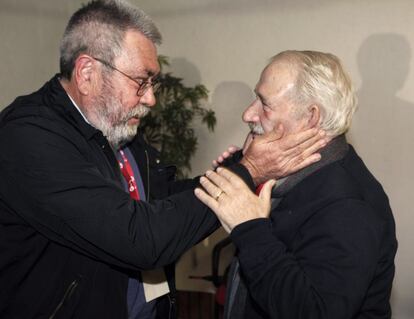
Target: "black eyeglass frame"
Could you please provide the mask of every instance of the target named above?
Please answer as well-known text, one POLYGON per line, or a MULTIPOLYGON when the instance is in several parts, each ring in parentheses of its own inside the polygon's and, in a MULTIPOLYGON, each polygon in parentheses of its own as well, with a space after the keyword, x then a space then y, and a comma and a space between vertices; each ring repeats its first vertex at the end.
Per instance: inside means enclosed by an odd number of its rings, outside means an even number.
POLYGON ((99 58, 93 57, 91 57, 95 60, 110 68, 111 69, 116 71, 134 82, 138 85, 138 88, 136 94, 137 96, 142 97, 146 93, 150 86, 152 88, 154 94, 159 88, 161 84, 157 78, 153 79, 150 81, 141 78, 138 80, 134 78, 115 67, 113 65, 106 61, 99 58))

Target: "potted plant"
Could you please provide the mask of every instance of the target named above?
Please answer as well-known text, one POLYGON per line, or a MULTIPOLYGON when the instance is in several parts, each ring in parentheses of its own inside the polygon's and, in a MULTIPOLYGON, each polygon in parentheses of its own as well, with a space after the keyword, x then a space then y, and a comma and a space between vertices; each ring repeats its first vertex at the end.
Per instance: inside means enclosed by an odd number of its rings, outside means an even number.
POLYGON ((182 79, 174 76, 170 73, 164 73, 162 68, 169 65, 168 58, 164 56, 159 56, 159 61, 161 68, 161 72, 159 78, 161 85, 155 94, 157 102, 154 108, 143 120, 140 126, 148 143, 155 147, 160 151, 162 160, 167 163, 171 163, 177 165, 177 177, 182 178, 187 176, 187 172, 191 170, 190 158, 195 154, 197 147, 197 137, 192 126, 194 120, 198 119, 208 127, 209 131, 213 131, 216 123, 216 119, 214 111, 204 108, 202 103, 208 98, 208 90, 204 85, 200 84, 193 87, 186 86, 182 83, 182 79))

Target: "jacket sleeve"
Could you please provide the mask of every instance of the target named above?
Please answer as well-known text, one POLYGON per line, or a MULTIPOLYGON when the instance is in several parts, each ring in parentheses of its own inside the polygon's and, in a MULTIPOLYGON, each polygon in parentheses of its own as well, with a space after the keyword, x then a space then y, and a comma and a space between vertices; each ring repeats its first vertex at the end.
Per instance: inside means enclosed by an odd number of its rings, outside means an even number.
POLYGON ((351 319, 358 312, 365 296, 370 282, 373 278, 379 257, 380 246, 379 225, 371 221, 372 209, 368 204, 359 200, 345 199, 332 204, 316 213, 296 235, 300 238, 294 246, 289 248, 272 233, 271 219, 258 219, 241 224, 232 231, 231 237, 239 250, 239 258, 241 269, 251 296, 261 308, 272 318, 321 318, 351 319))
POLYGON ((0 185, 0 200, 5 201, 10 213, 20 216, 28 227, 32 227, 51 240, 72 248, 91 257, 117 266, 135 269, 146 269, 159 267, 173 262, 186 250, 216 229, 219 225, 215 216, 195 198, 192 190, 175 195, 163 200, 150 203, 133 201, 123 189, 109 178, 104 177, 97 167, 78 150, 79 146, 62 134, 47 127, 32 123, 11 123, 1 128, 0 135, 0 174, 2 181, 0 185))
MULTIPOLYGON (((176 167, 172 165, 155 164, 150 160, 152 165, 151 174, 151 183, 154 187, 156 189, 152 191, 152 195, 159 199, 188 190, 194 189, 194 188, 199 186, 199 180, 200 176, 190 179, 176 180, 175 176, 176 172, 176 167)), ((238 163, 242 157, 242 151, 238 151, 235 155, 226 160, 223 165, 240 176, 251 189, 254 190, 255 186, 251 176, 246 168, 242 165, 238 163)), ((158 152, 149 146, 149 155, 150 153, 152 158, 158 152)))
MULTIPOLYGON (((191 189, 193 190, 199 186, 199 182, 200 176, 190 179, 180 180, 168 183, 169 195, 176 194, 183 191, 191 189)), ((236 162, 226 167, 227 168, 239 176, 253 192, 256 188, 253 180, 249 172, 241 163, 236 162)))

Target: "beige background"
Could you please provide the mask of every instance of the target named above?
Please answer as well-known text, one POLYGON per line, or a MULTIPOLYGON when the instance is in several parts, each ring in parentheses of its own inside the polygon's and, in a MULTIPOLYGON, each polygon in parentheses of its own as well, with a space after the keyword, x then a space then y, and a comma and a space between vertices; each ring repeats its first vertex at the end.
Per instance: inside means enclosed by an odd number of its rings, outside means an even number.
MULTIPOLYGON (((216 112, 219 121, 214 135, 202 128, 198 129, 200 148, 193 161, 193 174, 201 173, 209 166, 210 160, 230 143, 241 143, 247 130, 240 120, 240 114, 252 99, 252 90, 268 58, 281 50, 290 49, 310 49, 333 52, 343 59, 358 89, 360 104, 349 138, 388 193, 395 215, 400 246, 396 261, 397 271, 392 298, 395 319, 414 318, 414 251, 411 247, 414 237, 414 218, 410 204, 414 175, 412 167, 414 130, 412 124, 414 112, 414 73, 411 68, 412 52, 414 45, 414 2, 409 0, 313 0, 141 0, 134 0, 154 18, 163 33, 164 42, 159 51, 172 59, 172 70, 189 84, 204 83, 210 91, 209 104, 216 112)), ((0 109, 10 103, 15 96, 30 92, 36 89, 58 71, 58 49, 59 41, 68 17, 82 1, 46 0, 40 1, 18 0, 0 0, 0 109)), ((187 278, 188 274, 201 275, 210 273, 209 252, 212 246, 223 234, 217 233, 184 256, 179 265, 178 283, 181 288, 213 290, 209 284, 187 278)), ((225 260, 229 259, 232 249, 228 249, 225 260)))

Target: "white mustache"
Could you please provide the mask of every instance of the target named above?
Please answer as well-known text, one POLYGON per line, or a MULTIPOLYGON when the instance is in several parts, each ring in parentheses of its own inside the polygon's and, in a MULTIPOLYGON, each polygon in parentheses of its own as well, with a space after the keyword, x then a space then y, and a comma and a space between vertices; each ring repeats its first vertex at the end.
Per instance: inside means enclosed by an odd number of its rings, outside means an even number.
POLYGON ((248 124, 250 129, 251 133, 258 135, 263 135, 265 133, 263 128, 260 124, 256 123, 249 122, 248 124))

